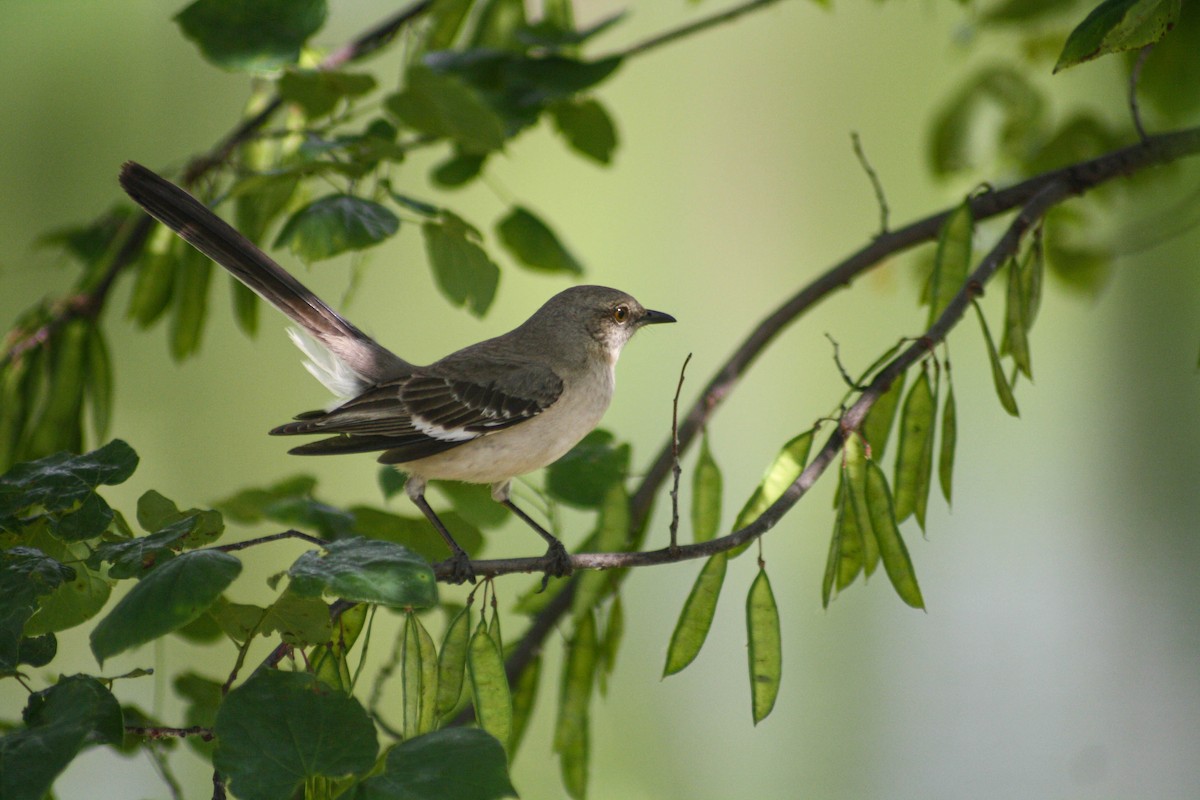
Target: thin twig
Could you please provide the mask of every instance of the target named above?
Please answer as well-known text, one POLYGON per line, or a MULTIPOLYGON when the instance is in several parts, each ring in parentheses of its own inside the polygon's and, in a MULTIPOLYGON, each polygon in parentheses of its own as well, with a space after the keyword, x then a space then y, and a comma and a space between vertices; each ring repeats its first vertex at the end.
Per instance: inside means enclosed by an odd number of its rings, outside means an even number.
POLYGON ((672 416, 673 484, 670 493, 672 508, 672 516, 669 528, 670 551, 677 552, 677 535, 679 524, 679 515, 678 502, 679 488, 682 471, 680 464, 677 433, 678 429, 678 406, 687 366, 693 356, 689 353, 682 364, 672 406, 672 416))
MULTIPOLYGON (((734 389, 744 374, 773 340, 801 316, 834 291, 847 285, 861 274, 883 263, 890 257, 911 247, 934 239, 955 207, 926 217, 876 238, 805 286, 768 315, 746 336, 727 360, 716 372, 684 418, 679 430, 680 448, 685 451, 705 423, 734 389)), ((973 218, 977 221, 994 217, 1023 205, 1050 183, 1064 182, 1081 192, 1116 178, 1185 156, 1200 152, 1200 131, 1199 127, 1150 137, 1145 141, 1092 159, 1033 177, 1008 188, 987 192, 972 198, 970 202, 973 218)), ((633 496, 631 504, 631 528, 640 528, 649 512, 654 497, 670 470, 671 448, 669 443, 661 449, 633 496)))
POLYGON ((134 726, 130 725, 124 727, 125 734, 143 736, 152 739, 181 738, 192 736, 198 736, 205 741, 211 741, 214 737, 213 729, 198 725, 185 728, 164 726, 134 726))
POLYGON ((292 529, 285 531, 239 542, 216 546, 207 549, 210 549, 228 553, 271 542, 290 538, 299 539, 312 544, 323 547, 329 544, 327 540, 292 529))
POLYGON ((612 55, 626 58, 641 55, 647 52, 685 37, 698 33, 711 27, 733 21, 739 17, 775 3, 780 0, 753 0, 687 24, 680 27, 651 37, 612 55))
POLYGON ((862 391, 865 387, 858 385, 848 373, 840 359, 839 344, 829 333, 825 333, 825 337, 829 340, 833 348, 833 358, 844 383, 852 390, 857 391, 862 391))
POLYGON ((854 152, 858 161, 869 179, 875 194, 880 214, 880 228, 879 235, 887 234, 889 227, 889 208, 884 190, 878 175, 867 158, 859 136, 855 130, 850 133, 854 152))
MULTIPOLYGON (((827 271, 762 320, 718 370, 688 414, 680 432, 680 449, 685 450, 701 426, 707 421, 774 337, 833 290, 849 284, 854 278, 908 247, 933 239, 955 206, 882 236, 827 271)), ((1029 201, 1049 184, 1064 184, 1077 194, 1113 179, 1200 152, 1200 127, 1152 137, 1139 144, 1109 153, 1095 159, 1036 176, 1014 186, 975 197, 970 203, 975 220, 993 217, 1029 201)), ((546 638, 571 606, 576 584, 574 578, 534 619, 505 662, 510 683, 515 681, 541 649, 546 638)), ((660 453, 631 500, 631 531, 640 530, 646 523, 653 500, 670 466, 670 448, 660 453)), ((784 514, 821 474, 840 448, 841 438, 831 438, 779 502, 784 514)), ((846 421, 858 426, 873 402, 887 390, 903 370, 882 369, 847 413, 846 421)), ((748 528, 730 535, 758 536, 770 526, 751 532, 753 528, 775 513, 773 506, 748 528)), ((579 555, 578 568, 599 566, 598 562, 579 555)), ((477 564, 473 566, 477 574, 499 574, 477 564)), ((514 571, 542 571, 545 566, 529 565, 514 571)), ((687 553, 688 558, 703 556, 703 552, 687 553)), ((928 352, 922 340, 919 353, 928 352)), ((841 425, 833 437, 840 437, 841 425)))
MULTIPOLYGON (((845 413, 824 446, 780 498, 750 524, 725 536, 702 542, 640 552, 584 553, 570 556, 573 570, 641 567, 706 557, 738 547, 759 537, 772 528, 799 500, 837 457, 847 436, 858 430, 867 412, 898 376, 931 351, 958 324, 971 301, 982 293, 983 287, 1002 265, 1017 252, 1022 238, 1051 208, 1077 192, 1066 180, 1049 183, 1028 201, 1003 235, 929 329, 879 371, 854 404, 845 413)), ((472 568, 477 576, 490 577, 513 572, 538 572, 549 568, 549 558, 540 557, 472 561, 472 568)), ((439 578, 450 577, 450 564, 445 561, 434 568, 439 578)))

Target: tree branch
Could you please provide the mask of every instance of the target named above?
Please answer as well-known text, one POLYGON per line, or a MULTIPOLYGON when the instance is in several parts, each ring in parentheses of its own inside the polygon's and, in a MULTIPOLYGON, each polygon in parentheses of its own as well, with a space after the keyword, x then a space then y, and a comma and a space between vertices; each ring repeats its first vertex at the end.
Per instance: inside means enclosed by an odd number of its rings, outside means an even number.
MULTIPOLYGON (((788 490, 753 523, 724 537, 679 548, 673 558, 668 549, 641 553, 575 554, 571 565, 577 569, 648 565, 702 557, 737 546, 767 532, 808 490, 839 453, 846 433, 857 429, 873 403, 906 368, 930 350, 961 319, 966 307, 1016 245, 1030 224, 1055 204, 1107 182, 1161 164, 1200 153, 1200 127, 1149 137, 1138 144, 1034 177, 1006 189, 988 192, 970 200, 974 220, 991 218, 1022 205, 1026 207, 924 337, 887 364, 844 415, 838 427, 788 490)), ((829 269, 763 319, 720 367, 692 407, 678 433, 681 451, 685 449, 773 338, 823 298, 894 254, 933 239, 955 206, 881 236, 829 269)), ((529 628, 505 663, 510 682, 523 671, 562 616, 571 608, 575 579, 533 618, 529 628)), ((655 495, 672 467, 674 436, 660 451, 631 500, 631 530, 644 527, 655 495)), ((478 576, 492 576, 508 572, 534 572, 546 569, 540 558, 475 562, 473 568, 478 576)), ((440 576, 444 565, 434 567, 440 576)))

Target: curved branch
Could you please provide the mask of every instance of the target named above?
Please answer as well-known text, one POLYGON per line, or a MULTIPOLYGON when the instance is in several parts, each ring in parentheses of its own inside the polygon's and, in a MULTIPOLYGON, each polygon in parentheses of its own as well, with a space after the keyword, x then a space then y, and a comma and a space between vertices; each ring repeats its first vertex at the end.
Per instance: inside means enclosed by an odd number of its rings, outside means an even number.
MULTIPOLYGON (((1149 137, 1138 144, 1034 177, 1006 189, 981 194, 970 202, 975 220, 991 218, 1023 205, 1027 206, 923 338, 905 350, 880 371, 852 407, 843 416, 838 427, 788 490, 752 524, 721 538, 679 548, 677 560, 702 557, 720 549, 730 549, 765 533, 801 498, 837 456, 847 431, 856 430, 875 401, 907 367, 920 358, 960 320, 966 307, 1016 245, 1030 224, 1055 204, 1114 179, 1200 152, 1200 127, 1149 137)), ((849 284, 852 280, 894 254, 935 238, 953 207, 880 236, 808 284, 759 323, 718 370, 690 410, 678 432, 680 452, 685 449, 769 343, 788 326, 835 289, 849 284)), ((538 614, 505 664, 511 680, 521 673, 541 647, 543 640, 570 608, 575 580, 538 614)), ((631 529, 637 531, 645 525, 654 497, 673 465, 673 440, 662 448, 631 499, 631 529)), ((622 554, 576 554, 571 563, 578 568, 609 568, 671 562, 660 551, 622 554)), ((473 566, 479 576, 545 569, 537 558, 478 562, 473 566)))
MULTIPOLYGON (((816 481, 836 458, 848 433, 859 428, 870 408, 897 378, 939 344, 958 323, 972 301, 983 293, 983 287, 1003 264, 1017 253, 1022 238, 1050 209, 1076 192, 1065 180, 1048 183, 1023 207, 1005 233, 963 285, 934 324, 921 336, 884 366, 863 390, 858 399, 840 418, 837 428, 818 453, 781 497, 750 524, 727 535, 710 540, 649 551, 575 554, 570 557, 573 569, 610 569, 659 565, 705 557, 734 549, 762 535, 775 526, 816 481)), ((490 577, 517 572, 543 572, 552 566, 551 558, 536 557, 472 561, 472 568, 478 577, 490 577)), ((450 577, 452 573, 450 561, 435 565, 435 574, 441 579, 450 577)))
MULTIPOLYGON (((685 417, 679 429, 680 451, 685 451, 705 423, 734 388, 756 359, 783 330, 835 290, 849 284, 853 279, 892 256, 915 245, 934 240, 952 209, 947 209, 882 235, 831 268, 783 303, 756 326, 712 377, 685 417)), ((1039 175, 1005 189, 984 193, 970 201, 973 217, 978 220, 991 218, 1021 206, 1051 183, 1064 182, 1080 193, 1114 179, 1200 151, 1200 127, 1148 137, 1144 141, 1090 160, 1039 175)), ((655 495, 672 467, 672 445, 669 441, 661 448, 634 495, 632 503, 632 527, 637 528, 644 524, 655 495)))

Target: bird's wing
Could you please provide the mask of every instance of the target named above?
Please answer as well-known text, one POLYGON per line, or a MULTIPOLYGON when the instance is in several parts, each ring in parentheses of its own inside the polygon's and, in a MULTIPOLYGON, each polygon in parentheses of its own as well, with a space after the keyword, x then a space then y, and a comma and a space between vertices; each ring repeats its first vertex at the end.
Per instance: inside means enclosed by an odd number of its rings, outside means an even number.
POLYGON ((467 365, 439 364, 406 378, 382 384, 327 412, 310 412, 270 432, 277 435, 312 434, 337 434, 329 438, 297 447, 290 452, 303 455, 387 451, 380 460, 386 463, 401 463, 442 452, 488 434, 521 423, 545 411, 562 393, 562 378, 546 367, 490 362, 486 368, 470 370, 467 365))

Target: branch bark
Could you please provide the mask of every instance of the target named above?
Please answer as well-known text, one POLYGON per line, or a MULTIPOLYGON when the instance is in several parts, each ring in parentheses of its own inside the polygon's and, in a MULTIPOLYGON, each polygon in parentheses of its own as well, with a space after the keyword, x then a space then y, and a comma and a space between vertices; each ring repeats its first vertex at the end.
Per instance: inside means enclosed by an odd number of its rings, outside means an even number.
MULTIPOLYGON (((1057 204, 1120 177, 1200 153, 1200 128, 1191 128, 1146 138, 1137 144, 1034 177, 1010 187, 976 196, 970 203, 975 220, 988 219, 1021 207, 1021 211, 930 329, 883 368, 842 417, 837 428, 786 492, 753 523, 724 537, 697 544, 633 553, 581 553, 571 557, 575 569, 601 569, 669 563, 712 555, 748 542, 769 530, 795 505, 839 454, 846 434, 858 428, 872 405, 900 374, 931 350, 961 319, 967 306, 1015 249, 1030 226, 1057 204)), ((678 452, 684 452, 757 358, 783 330, 832 292, 894 255, 920 243, 934 240, 953 208, 949 208, 878 237, 812 281, 760 321, 713 376, 678 429, 678 452)), ((520 675, 571 605, 575 579, 534 617, 525 635, 505 663, 511 681, 520 675)), ((638 531, 646 524, 653 499, 675 463, 674 436, 660 450, 631 500, 631 530, 638 531)), ((476 575, 487 577, 514 572, 537 572, 546 569, 542 558, 487 560, 472 563, 476 575)), ((446 566, 439 563, 435 568, 440 578, 446 566)))

